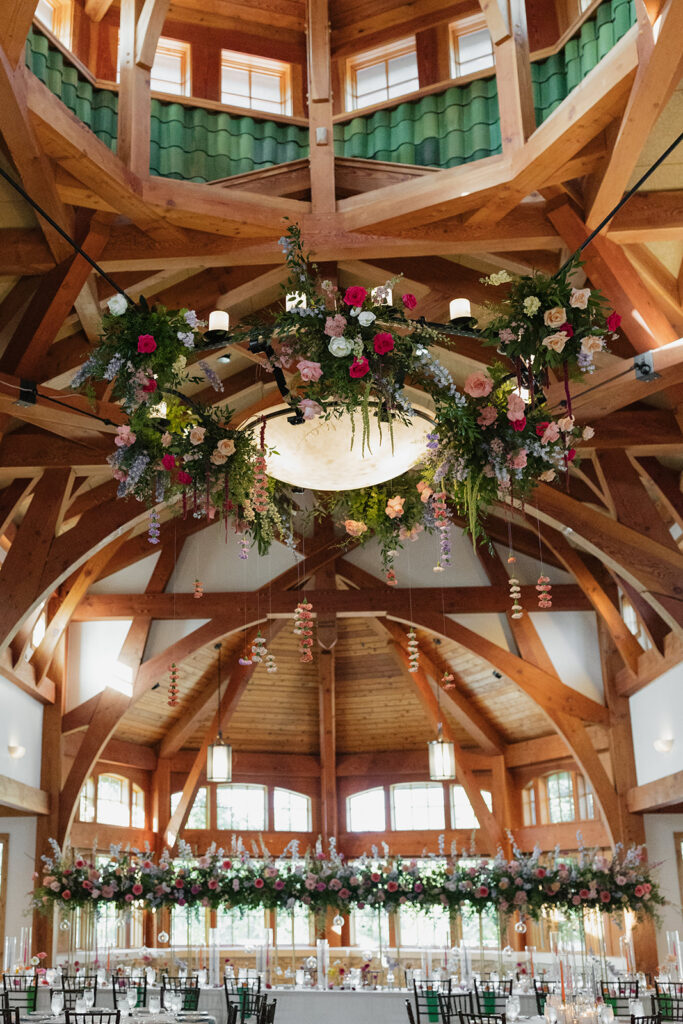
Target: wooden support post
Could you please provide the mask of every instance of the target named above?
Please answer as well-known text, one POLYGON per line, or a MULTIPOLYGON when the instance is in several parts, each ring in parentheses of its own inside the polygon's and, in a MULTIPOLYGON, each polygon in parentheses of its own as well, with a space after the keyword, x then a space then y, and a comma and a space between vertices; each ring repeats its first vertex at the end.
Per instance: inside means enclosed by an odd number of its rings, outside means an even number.
POLYGON ((142 9, 142 0, 121 0, 119 54, 120 74, 117 154, 129 170, 143 179, 149 177, 151 116, 150 69, 137 63, 137 34, 138 18, 142 9))
POLYGON ((330 43, 328 0, 307 0, 307 37, 309 93, 308 97, 311 197, 313 212, 319 214, 329 214, 334 212, 336 203, 335 190, 334 140, 333 136, 330 43))
MULTIPOLYGON (((338 812, 336 766, 336 720, 335 697, 335 646, 337 639, 336 614, 318 616, 317 627, 318 649, 313 653, 318 660, 319 727, 321 772, 321 834, 326 847, 330 839, 338 835, 338 812)), ((336 586, 334 565, 330 565, 316 573, 316 588, 332 589, 336 586)))
MULTIPOLYGON (((495 45, 495 64, 503 150, 504 155, 519 150, 536 127, 536 121, 531 76, 526 12, 524 0, 509 0, 510 16, 510 34, 495 45)), ((491 15, 495 5, 489 5, 487 17, 491 15)))

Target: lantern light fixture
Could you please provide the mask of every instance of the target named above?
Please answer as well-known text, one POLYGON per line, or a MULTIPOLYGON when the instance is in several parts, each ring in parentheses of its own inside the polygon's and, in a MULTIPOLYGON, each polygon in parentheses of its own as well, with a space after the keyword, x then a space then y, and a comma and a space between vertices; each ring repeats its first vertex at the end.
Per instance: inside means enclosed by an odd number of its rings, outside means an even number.
POLYGON ((223 643, 219 642, 214 645, 217 652, 217 700, 218 711, 217 718, 218 726, 217 739, 207 747, 207 761, 206 770, 207 782, 214 783, 229 783, 232 779, 232 747, 224 741, 220 727, 220 688, 221 684, 220 663, 220 654, 223 643))
POLYGON ((441 781, 452 780, 456 778, 454 743, 444 739, 442 733, 442 723, 438 722, 437 737, 428 743, 429 761, 429 776, 432 781, 441 781))

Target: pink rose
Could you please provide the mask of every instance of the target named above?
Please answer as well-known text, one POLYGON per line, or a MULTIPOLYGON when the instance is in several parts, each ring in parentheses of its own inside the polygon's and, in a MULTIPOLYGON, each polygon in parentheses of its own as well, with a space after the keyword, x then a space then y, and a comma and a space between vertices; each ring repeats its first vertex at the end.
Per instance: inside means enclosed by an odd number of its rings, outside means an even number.
POLYGON ((359 359, 356 357, 350 367, 349 372, 350 377, 357 379, 364 377, 369 371, 369 364, 366 356, 359 359))
POLYGON ((143 887, 140 883, 136 883, 132 888, 132 891, 134 895, 141 895, 143 891, 143 887))
POLYGON ((581 902, 581 897, 578 895, 573 895, 572 898, 572 902, 574 906, 579 905, 581 902))
POLYGON ((394 881, 389 881, 387 884, 387 891, 392 893, 398 890, 398 883, 394 881))
POLYGON ((183 878, 177 878, 174 883, 175 887, 179 888, 183 888, 185 883, 183 878))
POLYGON ((177 475, 178 482, 184 485, 188 485, 192 483, 192 478, 190 474, 183 470, 180 470, 177 475))
POLYGON ((637 885, 634 890, 636 897, 640 898, 644 895, 645 891, 644 887, 641 885, 637 885))
POLYGON ((349 890, 347 888, 343 888, 339 891, 339 895, 340 899, 344 899, 345 900, 349 898, 351 894, 349 890))
POLYGON ((337 314, 326 318, 324 333, 330 337, 340 337, 342 336, 347 323, 346 318, 341 314, 337 314))
POLYGON ((385 510, 387 516, 392 519, 402 516, 404 510, 403 506, 406 499, 398 495, 396 495, 388 500, 385 510))
POLYGON ((646 894, 650 894, 652 889, 652 885, 649 883, 643 883, 643 888, 646 894))
POLYGON ((524 430, 527 422, 526 417, 522 417, 511 422, 512 427, 516 432, 520 432, 524 430))
POLYGON ((391 334, 387 332, 381 332, 374 335, 374 349, 377 354, 381 355, 386 354, 394 349, 395 343, 391 334))
POLYGON ((608 331, 613 334, 617 330, 621 323, 622 319, 620 315, 614 311, 608 316, 606 323, 608 331))
POLYGON ((611 901, 611 896, 609 892, 607 891, 601 891, 600 894, 600 898, 603 903, 606 903, 611 901))
POLYGON ((61 894, 63 899, 67 900, 71 898, 71 894, 70 890, 66 889, 61 894))
POLYGON ((308 360, 299 360, 297 366, 302 380, 306 382, 315 382, 319 380, 322 375, 322 369, 319 362, 308 360))
POLYGON ((299 401, 299 408, 303 416, 304 420, 311 420, 322 414, 323 410, 319 403, 311 399, 304 398, 299 401))
POLYGON ((158 386, 156 380, 150 378, 147 382, 142 388, 142 391, 149 394, 154 393, 157 389, 158 386))
POLYGON ((411 310, 415 308, 417 304, 417 300, 415 296, 411 293, 407 293, 402 296, 402 302, 405 308, 411 310))
POLYGON ((138 336, 138 342, 137 349, 138 353, 146 354, 154 352, 156 350, 157 346, 155 339, 148 334, 138 336))
POLYGON ((167 453, 161 458, 162 465, 165 469, 170 471, 171 469, 175 468, 176 464, 176 460, 174 454, 167 453))
POLYGON ((583 899, 587 899, 591 896, 588 889, 581 889, 579 893, 580 898, 583 899))
POLYGON ((316 890, 320 892, 325 891, 326 887, 325 883, 321 881, 320 881, 315 886, 316 890))
POLYGON ((472 397, 477 398, 485 397, 490 394, 493 387, 493 381, 485 371, 477 371, 469 376, 465 382, 464 391, 472 397))
POLYGON ((264 887, 264 880, 260 877, 255 879, 254 884, 255 888, 260 889, 264 887))
POLYGON ((498 413, 495 407, 491 405, 482 407, 476 422, 482 427, 487 427, 494 423, 497 418, 498 413))
POLYGON ((521 396, 515 392, 513 392, 508 396, 507 411, 507 418, 512 422, 520 419, 524 416, 526 404, 521 396))
POLYGON ((509 456, 509 461, 512 468, 517 469, 522 469, 526 467, 527 463, 527 454, 526 449, 523 449, 513 456, 509 456))
POLYGON ((274 888, 277 890, 281 890, 284 888, 285 884, 281 879, 277 879, 274 884, 274 888))
POLYGON ((541 437, 541 442, 544 444, 555 442, 559 438, 560 432, 559 425, 553 421, 548 424, 541 437))
POLYGON ((368 293, 362 286, 350 286, 346 291, 343 300, 346 305, 353 307, 359 307, 363 305, 368 293))
POLYGON ((112 898, 114 894, 114 887, 110 885, 106 885, 102 887, 102 895, 106 898, 112 898))
POLYGON ((219 885, 218 881, 215 879, 210 879, 208 882, 208 888, 212 890, 214 890, 218 889, 219 885))
POLYGON ((375 883, 379 882, 381 879, 381 874, 377 872, 372 872, 371 875, 371 881, 375 883))

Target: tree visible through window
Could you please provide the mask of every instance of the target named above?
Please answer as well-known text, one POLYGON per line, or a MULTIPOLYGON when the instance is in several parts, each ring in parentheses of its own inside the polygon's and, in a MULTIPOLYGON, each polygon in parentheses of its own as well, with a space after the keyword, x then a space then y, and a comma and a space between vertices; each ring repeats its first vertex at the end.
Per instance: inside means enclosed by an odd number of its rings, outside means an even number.
POLYGON ((354 109, 384 102, 419 89, 419 84, 415 38, 411 37, 353 56, 347 60, 347 108, 354 109))

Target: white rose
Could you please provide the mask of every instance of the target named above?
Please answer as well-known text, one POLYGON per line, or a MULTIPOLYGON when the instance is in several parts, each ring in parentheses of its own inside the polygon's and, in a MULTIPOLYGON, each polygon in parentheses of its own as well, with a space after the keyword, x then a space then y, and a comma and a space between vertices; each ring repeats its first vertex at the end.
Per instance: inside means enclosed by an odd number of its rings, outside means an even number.
POLYGON ((366 327, 371 325, 376 318, 375 314, 370 311, 362 311, 358 316, 358 322, 361 326, 366 327))
POLYGON ((119 316, 126 312, 128 305, 127 299, 122 294, 117 293, 108 300, 108 307, 110 312, 114 315, 119 316))
POLYGON ((197 445, 202 443, 204 439, 206 428, 200 426, 196 426, 191 429, 189 436, 190 441, 193 445, 197 445))
POLYGON ((567 319, 565 309, 562 307, 554 307, 544 312, 544 322, 546 326, 553 327, 559 327, 563 326, 567 319))
POLYGON ((217 451, 226 456, 232 455, 235 451, 235 442, 231 439, 223 439, 218 442, 217 451))
POLYGON ((593 355, 602 350, 604 346, 604 340, 601 336, 595 335, 588 335, 581 340, 581 349, 583 353, 593 355))
POLYGON ((352 307, 349 313, 349 315, 353 317, 357 317, 361 311, 361 307, 352 307))
POLYGON ((349 355, 353 347, 353 342, 347 338, 341 337, 333 337, 328 344, 328 351, 334 356, 338 358, 344 357, 349 355))
POLYGON ((595 434, 595 430, 590 426, 585 426, 582 432, 582 439, 586 441, 592 439, 595 434))
POLYGON ((567 416, 557 421, 559 427, 561 431, 566 433, 571 431, 574 426, 574 415, 570 416, 567 416))
POLYGON ((218 466, 224 464, 227 460, 227 456, 226 456, 217 450, 212 453, 210 457, 211 463, 218 466))
POLYGON ((586 309, 592 291, 588 288, 580 289, 572 288, 572 290, 569 302, 571 307, 581 309, 586 309))

